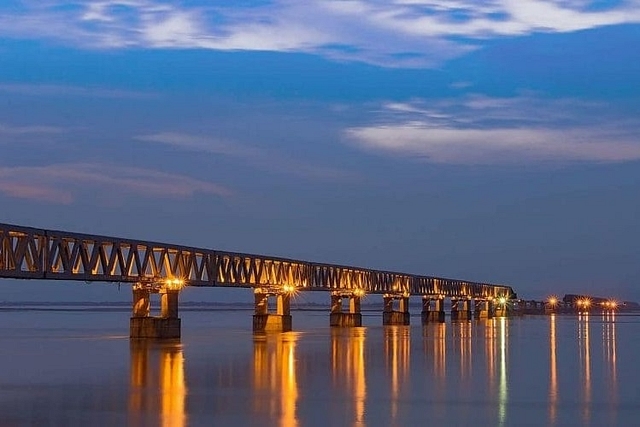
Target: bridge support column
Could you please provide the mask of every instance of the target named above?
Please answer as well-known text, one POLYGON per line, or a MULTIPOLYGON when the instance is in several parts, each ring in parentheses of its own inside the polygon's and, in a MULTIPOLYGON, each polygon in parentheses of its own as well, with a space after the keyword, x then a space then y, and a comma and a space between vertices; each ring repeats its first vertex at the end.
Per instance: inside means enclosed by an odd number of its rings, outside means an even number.
POLYGON ((135 339, 141 338, 162 339, 173 339, 180 338, 181 334, 181 320, 178 316, 178 297, 179 291, 167 289, 154 290, 139 284, 133 286, 133 297, 132 316, 130 319, 130 338, 135 339), (150 316, 150 293, 160 292, 161 296, 161 313, 160 317, 150 316))
POLYGON ((254 292, 255 300, 255 311, 253 317, 253 329, 254 333, 276 332, 287 332, 292 330, 292 317, 290 313, 290 293, 281 293, 275 294, 276 300, 276 313, 269 313, 268 304, 269 293, 257 288, 254 292))
POLYGON ((486 300, 475 300, 475 307, 474 314, 476 319, 488 319, 493 317, 493 314, 490 309, 490 301, 486 300))
POLYGON ((409 301, 409 297, 405 296, 400 296, 384 295, 383 298, 384 305, 383 312, 383 325, 410 325, 409 301), (393 309, 393 304, 396 299, 399 301, 399 308, 397 311, 393 309))
POLYGON ((508 317, 509 315, 506 300, 505 298, 498 298, 497 300, 493 300, 491 303, 493 307, 494 318, 495 317, 508 317))
POLYGON ((442 323, 446 321, 445 320, 444 302, 443 298, 438 297, 432 298, 428 296, 423 297, 422 318, 422 325, 432 322, 442 323))
POLYGON ((332 293, 331 298, 330 326, 335 327, 358 327, 362 326, 362 316, 360 307, 361 297, 354 295, 344 295, 337 293, 332 293), (343 312, 343 298, 349 298, 349 312, 343 312))
POLYGON ((452 299, 451 313, 451 317, 452 321, 466 321, 471 320, 470 300, 466 299, 458 299, 456 300, 452 299))

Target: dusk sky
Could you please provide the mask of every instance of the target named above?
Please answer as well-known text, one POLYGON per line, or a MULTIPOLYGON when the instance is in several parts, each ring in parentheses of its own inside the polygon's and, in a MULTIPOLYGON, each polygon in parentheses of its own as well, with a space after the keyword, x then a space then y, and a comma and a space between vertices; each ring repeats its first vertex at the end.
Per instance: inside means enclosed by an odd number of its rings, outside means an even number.
MULTIPOLYGON (((0 4, 0 222, 157 241, 511 285, 522 298, 544 298, 549 294, 584 293, 640 301, 640 1, 534 0, 203 1, 106 0, 102 1, 3 0, 0 4)), ((7 282, 0 290, 0 300, 69 299, 72 294, 90 300, 94 294, 77 294, 79 284, 7 282)), ((111 289, 102 287, 100 298, 112 299, 111 289)))

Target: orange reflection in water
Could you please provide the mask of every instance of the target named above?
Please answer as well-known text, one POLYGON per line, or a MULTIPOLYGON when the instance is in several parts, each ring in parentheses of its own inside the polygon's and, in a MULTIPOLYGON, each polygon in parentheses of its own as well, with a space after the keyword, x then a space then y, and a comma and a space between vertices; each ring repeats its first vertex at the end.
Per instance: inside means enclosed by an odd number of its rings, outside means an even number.
POLYGON ((408 380, 410 353, 410 328, 407 326, 385 326, 385 340, 384 344, 385 350, 385 364, 391 378, 391 420, 396 421, 398 410, 398 404, 401 397, 402 386, 408 380))
POLYGON ((279 425, 285 427, 293 427, 298 425, 297 412, 298 388, 296 376, 296 362, 295 355, 297 342, 299 334, 292 332, 260 335, 254 337, 254 368, 253 383, 254 391, 259 397, 252 399, 258 413, 266 412, 269 419, 279 420, 279 425))
POLYGON ((497 328, 495 319, 487 319, 484 321, 485 351, 485 357, 489 394, 493 396, 496 391, 496 367, 497 337, 497 328))
MULTIPOLYGON (((602 314, 603 328, 603 353, 605 372, 605 378, 607 382, 609 402, 612 408, 616 408, 619 404, 618 399, 617 374, 616 345, 616 316, 615 312, 608 312, 602 314)), ((610 424, 615 424, 616 420, 615 418, 616 411, 612 411, 614 418, 610 420, 610 424)))
POLYGON ((453 340, 453 350, 459 352, 460 358, 460 378, 463 383, 467 382, 470 380, 472 368, 471 353, 471 345, 472 331, 473 333, 471 322, 457 322, 452 324, 453 340))
POLYGON ((434 376, 439 387, 436 389, 441 390, 446 383, 446 330, 447 326, 446 323, 429 323, 423 326, 423 331, 425 355, 433 360, 433 368, 434 376))
POLYGON ((186 425, 185 402, 187 392, 184 373, 184 360, 182 347, 179 342, 155 342, 147 340, 132 340, 130 344, 130 355, 131 359, 129 409, 132 424, 143 424, 142 420, 154 415, 159 416, 159 425, 163 426, 180 427, 186 425))
POLYGON ((363 328, 333 328, 331 331, 331 350, 333 381, 341 388, 345 388, 352 395, 354 403, 354 415, 353 426, 365 426, 366 396, 365 346, 366 330, 363 328))
POLYGON ((558 392, 557 363, 557 349, 556 326, 556 315, 551 313, 550 317, 550 373, 549 396, 549 419, 550 425, 555 425, 557 418, 558 392))
POLYGON ((506 422, 508 395, 507 372, 507 358, 508 332, 508 323, 506 317, 502 317, 497 320, 498 324, 499 344, 499 374, 498 397, 498 419, 500 427, 506 422))
POLYGON ((589 313, 579 314, 578 321, 579 326, 578 335, 580 357, 579 358, 580 362, 582 385, 581 389, 583 396, 582 400, 583 408, 582 414, 583 420, 586 424, 590 421, 591 413, 591 397, 592 393, 591 386, 591 362, 590 339, 590 330, 589 313))
POLYGON ((604 313, 602 318, 603 324, 603 345, 605 362, 609 372, 608 372, 611 384, 615 390, 616 389, 617 381, 616 350, 616 315, 613 311, 608 313, 604 313))

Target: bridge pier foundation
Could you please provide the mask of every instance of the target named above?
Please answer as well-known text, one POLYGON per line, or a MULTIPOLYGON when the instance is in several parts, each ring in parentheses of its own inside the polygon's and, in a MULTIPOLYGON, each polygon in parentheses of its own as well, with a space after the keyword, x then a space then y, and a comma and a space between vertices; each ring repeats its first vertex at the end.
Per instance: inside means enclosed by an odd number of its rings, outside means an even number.
POLYGON ((439 297, 433 298, 426 296, 423 299, 423 304, 421 316, 423 325, 429 323, 433 322, 438 323, 445 323, 444 299, 439 297))
POLYGON ((181 320, 178 316, 178 297, 179 291, 172 289, 163 289, 156 291, 142 285, 136 284, 133 289, 133 297, 132 316, 130 319, 130 338, 135 339, 141 338, 162 339, 173 339, 180 338, 181 334, 181 320), (150 316, 150 293, 159 292, 161 297, 161 315, 158 317, 154 316, 150 316))
POLYGON ((400 296, 384 295, 383 298, 384 305, 383 312, 383 325, 410 325, 409 301, 409 297, 405 296, 400 296), (396 299, 398 300, 399 304, 398 310, 394 310, 393 304, 396 299))
POLYGON ((452 299, 451 306, 451 321, 466 321, 471 320, 470 300, 466 299, 452 299))
POLYGON ((493 313, 491 311, 491 305, 490 301, 486 300, 475 300, 475 304, 474 315, 476 319, 489 319, 493 317, 493 313))
POLYGON ((265 292, 260 289, 256 289, 254 293, 255 299, 255 311, 253 317, 253 333, 280 332, 288 332, 292 330, 292 317, 290 313, 290 294, 286 293, 279 293, 275 295, 276 299, 276 313, 269 313, 268 304, 269 293, 265 292))
POLYGON ((362 316, 360 307, 361 305, 361 297, 354 295, 343 295, 335 292, 331 294, 331 301, 330 324, 331 327, 358 327, 362 326, 362 316), (349 298, 349 312, 343 312, 343 298, 349 298))
POLYGON ((497 303, 499 304, 495 304, 493 312, 494 313, 494 317, 508 317, 508 312, 507 305, 504 303, 497 303))

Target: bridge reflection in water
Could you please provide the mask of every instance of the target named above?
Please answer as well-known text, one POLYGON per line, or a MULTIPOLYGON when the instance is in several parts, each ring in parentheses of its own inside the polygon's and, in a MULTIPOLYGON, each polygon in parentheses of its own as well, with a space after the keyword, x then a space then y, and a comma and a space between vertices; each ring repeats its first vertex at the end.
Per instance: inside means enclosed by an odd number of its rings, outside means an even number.
POLYGON ((556 425, 557 419, 558 393, 557 355, 557 337, 556 328, 557 318, 556 314, 551 314, 549 318, 550 320, 549 343, 550 352, 549 387, 549 425, 556 425))
POLYGON ((253 371, 254 413, 264 415, 265 419, 274 420, 279 420, 278 425, 285 427, 293 427, 298 425, 297 411, 298 395, 296 347, 300 334, 292 332, 260 335, 254 336, 253 359, 253 371))
POLYGON ((333 328, 331 332, 331 358, 332 384, 334 389, 341 390, 343 395, 350 396, 353 414, 349 424, 356 427, 365 426, 365 417, 367 397, 366 364, 366 355, 365 348, 366 328, 333 328))
POLYGON ((588 313, 580 313, 578 319, 578 328, 579 357, 581 380, 581 391, 582 413, 582 418, 585 423, 589 421, 591 416, 591 401, 592 397, 591 382, 591 356, 590 333, 590 317, 588 313))
POLYGON ((390 379, 390 390, 391 404, 390 413, 392 425, 397 422, 399 402, 403 399, 409 377, 410 357, 410 346, 411 342, 410 327, 406 326, 389 326, 384 329, 384 350, 386 371, 390 379))
POLYGON ((131 340, 130 345, 131 364, 130 371, 129 417, 131 425, 141 425, 150 420, 156 420, 155 425, 170 427, 181 427, 187 425, 187 419, 185 409, 185 402, 187 391, 185 382, 183 348, 179 342, 155 342, 147 340, 131 340))
MULTIPOLYGON (((454 401, 457 411, 475 412, 480 420, 492 420, 493 425, 507 425, 518 412, 517 407, 523 388, 509 379, 518 377, 517 372, 509 372, 509 338, 511 321, 501 318, 459 323, 433 323, 422 327, 392 326, 381 328, 333 328, 324 335, 287 332, 253 336, 253 354, 242 354, 234 361, 234 374, 227 385, 246 393, 247 406, 239 405, 251 420, 268 420, 267 424, 291 427, 305 424, 310 410, 317 413, 317 399, 326 399, 327 408, 319 411, 318 419, 356 427, 371 425, 400 425, 408 422, 407 413, 417 392, 427 393, 426 409, 434 421, 450 418, 454 401), (484 410, 478 411, 478 397, 484 404, 484 410), (422 347, 415 347, 417 340, 422 339, 422 347), (384 409, 376 403, 384 400, 384 409)), ((608 407, 607 422, 616 425, 620 402, 617 365, 616 316, 610 313, 600 316, 582 315, 570 322, 555 315, 548 316, 548 346, 529 350, 548 360, 548 377, 538 377, 538 385, 548 388, 548 396, 540 396, 547 408, 546 425, 566 425, 568 408, 561 403, 575 398, 577 404, 569 409, 572 418, 583 424, 602 421, 602 394, 608 407)), ((187 425, 187 389, 182 345, 178 342, 155 342, 147 340, 132 340, 129 395, 129 420, 131 425, 148 424, 179 427, 187 425)), ((522 358, 516 351, 511 357, 522 358)))
POLYGON ((616 313, 602 313, 602 319, 603 357, 605 365, 605 380, 607 383, 607 395, 609 398, 609 406, 611 410, 612 417, 608 420, 611 425, 615 424, 617 420, 615 416, 616 412, 615 409, 619 404, 617 376, 617 366, 616 323, 616 313))

